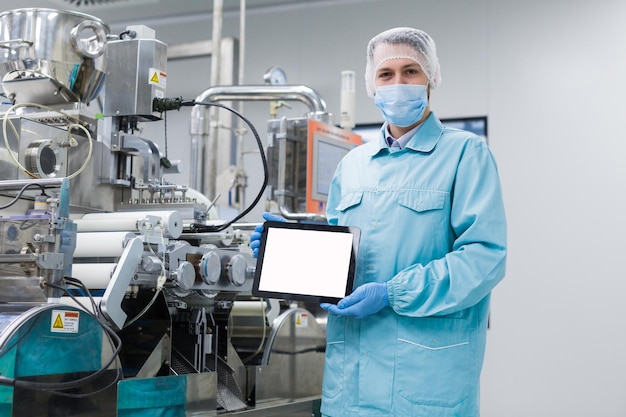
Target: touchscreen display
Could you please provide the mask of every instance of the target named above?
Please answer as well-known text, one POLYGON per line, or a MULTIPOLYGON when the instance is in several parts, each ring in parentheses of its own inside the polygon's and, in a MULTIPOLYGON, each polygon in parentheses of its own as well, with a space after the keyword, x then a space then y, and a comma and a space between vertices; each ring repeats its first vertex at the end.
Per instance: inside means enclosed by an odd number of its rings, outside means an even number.
POLYGON ((275 222, 266 222, 260 244, 252 295, 297 300, 324 302, 336 302, 351 292, 354 278, 354 272, 360 234, 358 228, 339 226, 275 222))

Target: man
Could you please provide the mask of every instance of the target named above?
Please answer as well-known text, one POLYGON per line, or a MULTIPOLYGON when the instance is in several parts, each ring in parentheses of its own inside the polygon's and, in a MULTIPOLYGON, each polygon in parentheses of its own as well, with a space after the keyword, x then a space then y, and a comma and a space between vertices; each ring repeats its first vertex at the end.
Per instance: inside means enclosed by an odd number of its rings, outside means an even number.
POLYGON ((472 133, 443 127, 429 107, 430 91, 438 86, 441 79, 435 44, 428 34, 413 28, 395 28, 375 36, 367 45, 366 88, 385 118, 380 138, 353 149, 340 163, 331 184, 326 214, 329 224, 357 226, 361 229, 361 238, 353 293, 334 305, 321 305, 329 312, 321 413, 330 417, 418 416, 475 417, 479 416, 479 380, 484 356, 491 289, 504 277, 506 254, 506 222, 496 164, 485 142, 472 133))

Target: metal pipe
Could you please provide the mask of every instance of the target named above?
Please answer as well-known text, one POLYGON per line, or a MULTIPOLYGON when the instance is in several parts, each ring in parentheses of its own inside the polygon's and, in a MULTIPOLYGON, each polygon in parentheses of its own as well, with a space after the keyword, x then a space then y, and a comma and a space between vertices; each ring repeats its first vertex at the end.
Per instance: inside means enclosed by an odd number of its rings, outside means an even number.
POLYGON ((282 216, 288 220, 301 221, 326 222, 327 220, 326 216, 322 214, 312 213, 296 213, 288 211, 284 206, 279 204, 279 211, 282 216))
MULTIPOLYGON (((207 103, 211 102, 226 101, 299 101, 308 106, 311 111, 317 113, 326 111, 326 103, 316 91, 309 87, 301 85, 286 85, 282 86, 264 85, 233 85, 229 86, 217 86, 209 88, 196 97, 194 101, 207 103)), ((199 117, 207 111, 206 106, 200 106, 196 105, 192 111, 192 120, 199 117)), ((192 131, 192 133, 205 133, 192 131)))
MULTIPOLYGON (((212 129, 212 133, 205 138, 206 142, 206 146, 204 150, 204 159, 206 163, 203 174, 203 187, 202 192, 211 198, 214 198, 216 194, 215 178, 217 177, 218 149, 218 108, 209 108, 210 120, 215 122, 211 124, 212 129)), ((223 14, 223 0, 214 0, 213 5, 213 30, 212 34, 213 50, 211 61, 211 85, 221 85, 221 75, 220 71, 221 57, 222 26, 223 14)))
MULTIPOLYGON (((286 85, 282 86, 262 85, 232 85, 230 86, 217 86, 208 88, 195 98, 196 103, 207 103, 223 101, 299 101, 307 105, 312 113, 324 113, 326 109, 326 103, 316 91, 309 87, 301 85, 286 85)), ((211 184, 203 184, 203 178, 214 185, 216 178, 203 176, 202 164, 204 157, 199 151, 209 135, 210 126, 209 109, 202 105, 195 105, 191 112, 191 123, 190 130, 192 147, 191 151, 192 161, 190 169, 190 186, 205 193, 211 184)))
MULTIPOLYGON (((239 49, 238 78, 237 85, 244 85, 244 80, 245 48, 246 46, 246 0, 240 0, 240 18, 239 49)), ((236 164, 245 174, 244 155, 245 151, 244 144, 244 138, 246 130, 246 126, 244 121, 238 118, 238 127, 236 135, 236 147, 237 151, 236 164)), ((239 207, 243 208, 248 206, 247 205, 244 185, 237 188, 239 197, 239 207)), ((238 110, 243 114, 244 112, 243 103, 240 103, 238 110)))
POLYGON ((28 184, 39 184, 47 188, 58 188, 62 185, 64 178, 40 178, 36 179, 28 179, 8 180, 0 181, 0 190, 18 190, 28 184))

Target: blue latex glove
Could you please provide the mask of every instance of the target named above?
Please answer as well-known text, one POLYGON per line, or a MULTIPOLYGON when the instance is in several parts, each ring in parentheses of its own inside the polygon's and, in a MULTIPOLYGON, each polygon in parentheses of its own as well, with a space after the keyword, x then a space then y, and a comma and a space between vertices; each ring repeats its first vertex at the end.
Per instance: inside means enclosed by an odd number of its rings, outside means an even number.
MULTIPOLYGON (((250 247, 252 250, 254 258, 257 258, 259 249, 261 236, 264 229, 263 224, 260 224, 255 227, 255 231, 250 235, 250 247)), ((271 221, 286 222, 287 220, 280 216, 268 212, 264 212, 262 216, 265 221, 271 221)))
POLYGON ((354 292, 341 300, 336 305, 323 302, 320 306, 331 313, 342 316, 350 316, 358 318, 362 318, 376 313, 385 307, 389 306, 389 302, 386 283, 366 283, 356 288, 354 292))

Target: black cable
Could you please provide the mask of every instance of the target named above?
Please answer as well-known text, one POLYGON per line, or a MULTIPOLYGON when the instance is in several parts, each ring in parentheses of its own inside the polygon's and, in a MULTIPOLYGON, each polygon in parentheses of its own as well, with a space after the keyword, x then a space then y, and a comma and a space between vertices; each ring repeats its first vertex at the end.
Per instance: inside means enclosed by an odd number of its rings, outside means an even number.
POLYGON ((179 98, 173 98, 157 99, 155 98, 153 102, 153 110, 163 112, 170 110, 177 110, 181 107, 200 105, 211 107, 218 107, 227 110, 236 115, 245 122, 252 132, 255 138, 260 152, 264 173, 264 177, 262 186, 252 203, 242 212, 230 221, 221 225, 213 226, 192 223, 190 226, 193 232, 218 232, 226 229, 249 213, 258 203, 263 196, 269 180, 269 171, 267 161, 261 140, 256 129, 250 121, 239 112, 222 104, 214 103, 197 102, 194 100, 183 100, 179 98))
POLYGON ((67 282, 79 288, 83 294, 84 295, 88 297, 91 303, 94 312, 98 312, 99 311, 98 306, 93 298, 92 294, 91 293, 84 284, 83 282, 76 278, 66 276, 64 279, 67 282))
MULTIPOLYGON (((88 393, 80 394, 73 394, 56 391, 49 391, 55 395, 73 398, 85 398, 105 391, 117 383, 123 377, 121 366, 116 368, 116 374, 114 379, 109 384, 102 388, 88 393)), ((92 306, 94 312, 99 312, 99 308, 90 291, 83 282, 76 278, 65 276, 64 280, 70 284, 79 288, 83 294, 88 297, 92 306)), ((91 316, 97 320, 101 326, 106 327, 116 336, 118 349, 117 354, 114 353, 114 357, 118 356, 122 342, 118 335, 97 317, 92 314, 91 316)), ((109 332, 104 332, 113 350, 115 351, 115 345, 109 332)), ((85 307, 77 300, 72 295, 68 293, 71 298, 89 314, 85 307)))
POLYGON ((46 391, 52 394, 64 397, 80 399, 81 398, 86 398, 98 394, 107 390, 114 386, 121 379, 122 375, 121 368, 117 367, 116 370, 115 378, 111 381, 105 386, 99 389, 85 393, 81 394, 72 394, 54 390, 46 391))
POLYGON ((111 344, 113 351, 111 356, 99 370, 85 377, 75 380, 66 382, 56 383, 33 382, 29 381, 14 380, 14 386, 19 386, 27 389, 36 390, 51 391, 66 390, 75 388, 79 388, 84 384, 90 382, 98 377, 103 373, 107 371, 108 367, 117 359, 122 347, 122 342, 118 335, 105 323, 98 316, 91 312, 72 294, 64 287, 54 284, 46 283, 47 286, 62 290, 88 314, 98 322, 105 332, 111 344))
POLYGON ((37 186, 41 188, 42 194, 40 195, 46 195, 45 193, 45 189, 44 185, 37 183, 27 183, 20 189, 14 199, 8 203, 2 206, 0 206, 0 210, 8 208, 15 204, 21 197, 22 195, 26 190, 27 189, 32 186, 37 186))
POLYGON ((172 165, 171 161, 168 158, 168 139, 167 132, 168 134, 167 121, 167 112, 166 112, 163 117, 164 121, 164 157, 160 157, 160 162, 161 166, 167 169, 169 169, 172 165))
MULTIPOLYGON (((100 369, 85 377, 71 381, 56 383, 38 382, 28 381, 0 376, 0 385, 7 385, 32 390, 47 391, 56 395, 75 398, 81 398, 95 394, 107 389, 117 383, 121 375, 119 369, 114 380, 105 387, 94 392, 83 394, 72 394, 59 391, 78 388, 94 380, 107 371, 109 367, 118 357, 122 347, 122 342, 118 335, 99 317, 95 314, 91 312, 69 291, 64 287, 56 284, 44 283, 50 287, 62 290, 88 314, 98 322, 105 332, 113 350, 112 355, 100 369)), ((86 290, 84 284, 75 278, 65 277, 65 280, 74 285, 86 290)), ((92 306, 96 306, 95 301, 87 289, 92 306)))
MULTIPOLYGON (((137 36, 136 32, 132 30, 124 30, 126 31, 121 32, 119 36, 118 36, 120 40, 123 40, 125 36, 128 36, 128 38, 133 39, 137 36)), ((70 0, 68 1, 73 1, 71 0, 70 0)))

